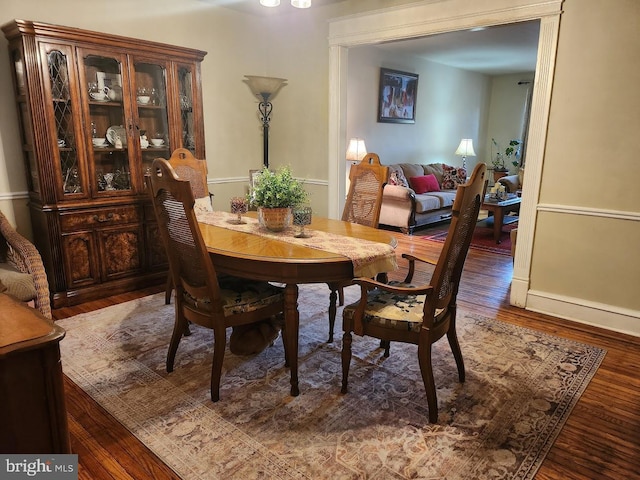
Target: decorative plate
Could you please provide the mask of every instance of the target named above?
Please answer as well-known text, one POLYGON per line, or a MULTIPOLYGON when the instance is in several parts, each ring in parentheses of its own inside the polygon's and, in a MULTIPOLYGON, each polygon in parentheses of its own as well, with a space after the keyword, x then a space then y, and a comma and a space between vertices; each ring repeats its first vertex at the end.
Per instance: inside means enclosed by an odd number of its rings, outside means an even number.
POLYGON ((107 139, 111 145, 115 146, 116 141, 116 137, 119 136, 123 147, 126 147, 127 142, 126 131, 125 127, 121 126, 112 126, 107 129, 106 136, 107 139))

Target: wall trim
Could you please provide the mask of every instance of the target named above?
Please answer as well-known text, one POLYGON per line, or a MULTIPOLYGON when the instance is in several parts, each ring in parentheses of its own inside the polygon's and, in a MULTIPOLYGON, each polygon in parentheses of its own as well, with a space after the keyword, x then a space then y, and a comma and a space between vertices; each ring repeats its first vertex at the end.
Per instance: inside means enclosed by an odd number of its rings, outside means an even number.
POLYGON ((29 198, 29 195, 27 191, 22 191, 24 192, 14 192, 0 193, 0 201, 9 201, 27 199, 29 198))
MULTIPOLYGON (((207 178, 207 184, 210 185, 220 184, 241 183, 248 183, 248 179, 245 175, 241 177, 234 177, 212 178, 207 178)), ((295 177, 304 184, 312 185, 329 186, 329 180, 317 179, 301 178, 295 177)))
POLYGON ((554 204, 548 204, 542 203, 537 206, 538 212, 546 212, 575 215, 581 215, 595 217, 636 221, 640 221, 640 212, 634 212, 596 208, 577 206, 554 204))
POLYGON ((552 294, 543 291, 531 290, 528 293, 527 310, 549 315, 625 334, 640 337, 640 311, 621 308, 577 298, 552 294))

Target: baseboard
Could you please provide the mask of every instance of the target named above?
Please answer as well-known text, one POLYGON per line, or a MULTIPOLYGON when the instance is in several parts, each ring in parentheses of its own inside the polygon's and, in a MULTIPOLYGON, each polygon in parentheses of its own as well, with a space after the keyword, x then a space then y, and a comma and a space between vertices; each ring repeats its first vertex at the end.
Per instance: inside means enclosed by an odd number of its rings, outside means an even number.
POLYGON ((633 310, 614 307, 608 305, 576 298, 555 295, 540 291, 528 290, 525 309, 532 311, 614 331, 620 333, 640 337, 640 312, 633 310))

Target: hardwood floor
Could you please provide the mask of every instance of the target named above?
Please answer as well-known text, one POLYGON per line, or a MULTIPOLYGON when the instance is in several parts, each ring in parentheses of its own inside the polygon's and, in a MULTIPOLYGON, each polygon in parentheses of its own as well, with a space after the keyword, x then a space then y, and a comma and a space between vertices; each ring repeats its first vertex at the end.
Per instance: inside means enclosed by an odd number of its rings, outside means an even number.
MULTIPOLYGON (((471 249, 467 258, 459 295, 459 308, 562 337, 598 346, 608 351, 601 366, 574 409, 537 473, 536 479, 570 480, 575 479, 640 479, 640 339, 512 307, 508 302, 512 268, 511 256, 491 254, 471 249)), ((78 387, 65 377, 65 386, 72 448, 79 456, 79 479, 169 479, 178 477, 141 443, 78 387)), ((53 311, 54 318, 59 319, 164 290, 164 285, 53 311)), ((441 244, 420 240, 420 232, 412 237, 398 233, 398 255, 405 252, 437 258, 441 244)), ((406 271, 406 262, 399 258, 400 270, 390 275, 391 279, 402 279, 406 271)), ((414 281, 421 279, 418 272, 414 281)))

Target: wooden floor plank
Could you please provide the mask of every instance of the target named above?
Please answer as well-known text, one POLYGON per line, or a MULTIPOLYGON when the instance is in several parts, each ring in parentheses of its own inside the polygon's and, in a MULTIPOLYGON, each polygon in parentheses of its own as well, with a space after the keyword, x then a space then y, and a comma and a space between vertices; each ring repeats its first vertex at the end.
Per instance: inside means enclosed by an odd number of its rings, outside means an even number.
MULTIPOLYGON (((459 308, 478 314, 494 317, 506 322, 607 349, 607 354, 600 368, 577 404, 537 473, 537 480, 564 480, 625 479, 640 478, 640 374, 640 339, 591 326, 520 309, 509 305, 509 290, 513 266, 511 257, 471 249, 468 256, 459 293, 459 308)), ((179 478, 149 450, 75 384, 65 379, 72 448, 79 454, 80 478, 107 480, 112 478, 157 479, 179 478)), ((397 254, 400 270, 391 274, 390 279, 401 280, 405 276, 407 262, 399 256, 404 252, 436 258, 443 244, 420 239, 420 234, 413 236, 393 233, 398 240, 397 254)), ((54 319, 61 319, 161 291, 161 286, 54 310, 54 319)), ((415 282, 427 276, 420 270, 414 277, 415 282)))

